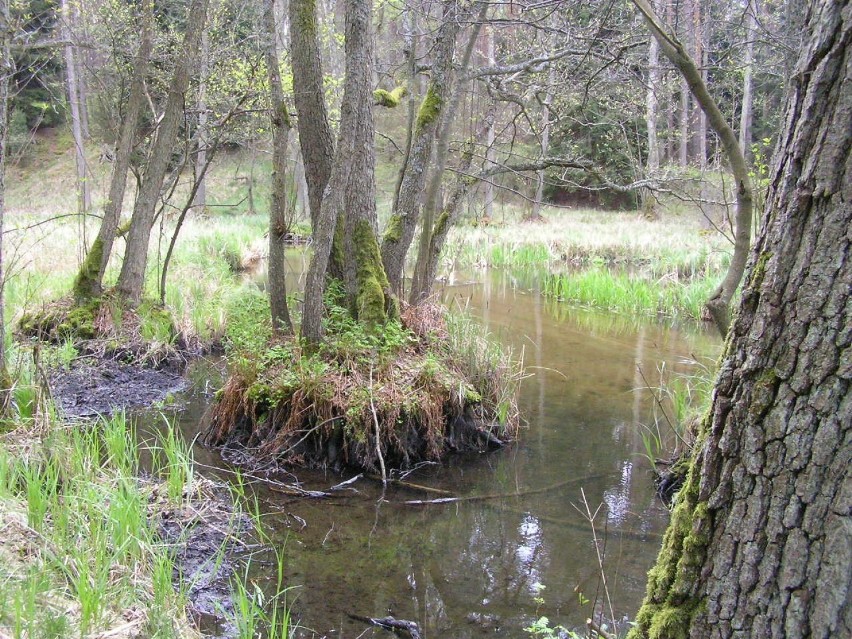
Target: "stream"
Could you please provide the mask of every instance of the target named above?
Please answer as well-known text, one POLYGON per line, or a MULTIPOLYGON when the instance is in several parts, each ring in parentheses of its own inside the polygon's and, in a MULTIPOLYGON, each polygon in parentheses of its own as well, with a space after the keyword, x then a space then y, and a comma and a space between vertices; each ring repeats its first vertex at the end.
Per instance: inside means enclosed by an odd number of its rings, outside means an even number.
MULTIPOLYGON (((633 617, 643 597, 647 570, 653 563, 669 513, 656 497, 641 432, 661 415, 650 388, 659 385, 661 374, 690 374, 698 362, 716 361, 720 340, 696 330, 576 308, 543 298, 535 289, 535 279, 484 270, 443 284, 444 302, 467 310, 501 341, 522 353, 529 375, 521 385, 520 408, 526 424, 517 443, 494 453, 451 458, 445 465, 421 467, 406 478, 411 482, 438 488, 462 497, 504 494, 503 498, 473 499, 442 505, 404 505, 404 501, 438 496, 391 485, 383 494, 380 482, 362 478, 340 497, 324 500, 297 499, 254 485, 269 535, 285 548, 287 595, 299 637, 391 637, 384 630, 369 630, 346 613, 376 617, 388 615, 418 622, 426 638, 525 637, 524 628, 541 615, 569 628, 579 628, 591 615, 603 625, 633 617), (601 578, 599 555, 604 567, 606 589, 601 578)), ((194 384, 177 419, 185 438, 193 439, 210 394, 204 392, 211 372, 201 367, 192 372, 194 384)), ((218 452, 195 445, 194 455, 200 472, 230 477, 218 452)), ((353 476, 298 471, 304 487, 325 489, 353 476)), ((261 557, 252 564, 257 584, 274 583, 276 569, 261 557)))

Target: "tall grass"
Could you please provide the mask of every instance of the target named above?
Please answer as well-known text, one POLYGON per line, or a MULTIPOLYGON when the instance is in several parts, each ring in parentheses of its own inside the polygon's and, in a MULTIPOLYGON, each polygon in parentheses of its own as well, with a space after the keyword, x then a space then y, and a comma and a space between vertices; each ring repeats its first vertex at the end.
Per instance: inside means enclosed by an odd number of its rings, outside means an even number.
POLYGON ((638 274, 620 272, 599 268, 592 268, 587 270, 549 275, 543 278, 542 291, 545 295, 580 305, 633 314, 685 318, 697 321, 701 319, 703 306, 713 290, 716 282, 706 278, 681 281, 666 278, 653 280, 638 274))
MULTIPOLYGON (((137 479, 139 445, 122 414, 93 423, 54 427, 41 437, 32 438, 21 428, 5 436, 0 449, 0 510, 4 533, 0 545, 0 635, 16 637, 87 637, 127 623, 129 617, 143 636, 174 637, 192 635, 179 593, 184 586, 173 584, 174 560, 172 549, 160 541, 157 531, 158 509, 164 506, 153 499, 155 484, 137 479), (150 633, 147 623, 165 616, 171 622, 150 633)), ((168 434, 158 446, 169 463, 163 467, 169 504, 179 504, 190 481, 185 450, 168 434)))

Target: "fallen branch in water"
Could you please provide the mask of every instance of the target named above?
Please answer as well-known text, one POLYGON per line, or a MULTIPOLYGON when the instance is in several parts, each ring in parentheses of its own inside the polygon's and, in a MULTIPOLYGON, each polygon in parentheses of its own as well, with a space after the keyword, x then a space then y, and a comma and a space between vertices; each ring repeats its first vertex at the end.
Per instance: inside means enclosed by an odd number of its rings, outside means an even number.
POLYGON ((558 489, 568 485, 593 481, 607 477, 607 474, 599 474, 569 479, 542 488, 511 492, 512 493, 495 493, 483 495, 472 495, 460 497, 446 497, 429 500, 409 500, 402 502, 406 505, 434 505, 472 501, 479 501, 501 499, 514 498, 543 493, 558 489))
POLYGON ((393 617, 389 616, 381 618, 373 618, 347 613, 348 618, 391 631, 398 636, 408 639, 423 639, 419 627, 415 622, 404 620, 398 620, 393 617))
MULTIPOLYGON (((453 496, 452 492, 446 490, 414 483, 403 480, 402 479, 388 478, 387 483, 418 491, 443 495, 448 496, 453 496)), ((376 481, 382 481, 381 477, 374 475, 367 475, 367 477, 376 481)))

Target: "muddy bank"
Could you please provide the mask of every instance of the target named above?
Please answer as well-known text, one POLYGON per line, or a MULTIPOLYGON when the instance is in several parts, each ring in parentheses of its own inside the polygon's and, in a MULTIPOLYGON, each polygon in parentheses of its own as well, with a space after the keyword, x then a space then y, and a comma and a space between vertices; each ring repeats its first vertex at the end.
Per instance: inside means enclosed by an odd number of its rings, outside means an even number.
POLYGON ((161 514, 159 532, 163 541, 175 546, 175 571, 173 577, 176 584, 182 584, 187 590, 189 616, 205 637, 235 637, 238 633, 231 619, 234 609, 231 584, 239 556, 248 549, 245 541, 253 530, 251 519, 244 514, 235 512, 229 495, 221 488, 203 479, 199 497, 188 502, 184 507, 166 510, 161 514))
POLYGON ((66 417, 88 417, 109 413, 126 408, 149 407, 160 402, 171 403, 174 394, 186 389, 188 383, 183 376, 169 370, 158 370, 135 364, 126 364, 107 358, 95 358, 77 361, 68 369, 54 369, 47 374, 53 399, 66 417))

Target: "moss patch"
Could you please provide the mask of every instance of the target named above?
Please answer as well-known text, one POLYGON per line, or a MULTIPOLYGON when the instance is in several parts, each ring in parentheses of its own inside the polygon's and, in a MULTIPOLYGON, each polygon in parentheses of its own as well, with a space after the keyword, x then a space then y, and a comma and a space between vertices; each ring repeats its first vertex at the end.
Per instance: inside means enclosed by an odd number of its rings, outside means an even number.
POLYGON ((636 624, 628 635, 628 639, 686 639, 689 635, 689 627, 696 613, 701 609, 702 601, 694 595, 694 587, 705 558, 711 519, 706 503, 698 500, 700 475, 697 459, 701 446, 697 443, 684 486, 679 493, 669 526, 666 531, 656 565, 649 572, 646 598, 637 616, 636 624))
POLYGON ((399 86, 390 91, 382 89, 377 89, 373 91, 374 102, 376 105, 388 108, 395 108, 399 105, 401 101, 408 93, 407 87, 403 86, 399 86))
POLYGON ((418 111, 416 122, 416 130, 419 132, 432 123, 435 122, 440 114, 443 103, 442 99, 438 94, 433 85, 430 84, 418 111))
POLYGON ((400 215, 394 214, 389 217, 384 233, 383 238, 383 242, 389 242, 396 243, 400 241, 402 236, 402 219, 400 215))
POLYGON ((355 224, 353 231, 353 242, 355 247, 357 270, 357 294, 356 301, 357 319, 363 323, 370 331, 385 323, 388 318, 388 309, 390 302, 389 283, 383 267, 378 245, 371 226, 367 221, 362 220, 355 224))
POLYGON ((126 307, 115 295, 107 294, 82 303, 66 298, 46 305, 39 310, 24 313, 18 323, 18 330, 23 336, 54 344, 72 343, 80 353, 116 358, 129 363, 170 366, 184 360, 180 353, 186 347, 169 310, 151 300, 145 300, 136 308, 126 307))
POLYGON ((100 293, 101 284, 99 280, 100 267, 103 257, 103 243, 100 237, 97 237, 92 245, 75 279, 73 287, 73 293, 76 300, 86 300, 96 296, 100 293))

